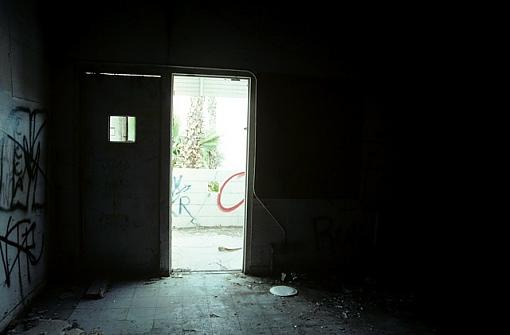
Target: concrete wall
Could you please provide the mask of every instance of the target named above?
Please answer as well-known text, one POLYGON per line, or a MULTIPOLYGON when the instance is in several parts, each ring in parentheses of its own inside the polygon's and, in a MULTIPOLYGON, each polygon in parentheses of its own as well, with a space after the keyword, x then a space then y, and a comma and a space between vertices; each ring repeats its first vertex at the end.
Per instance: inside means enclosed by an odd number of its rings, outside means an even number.
POLYGON ((0 1, 0 255, 0 332, 16 314, 26 306, 34 294, 45 281, 47 254, 47 179, 47 102, 46 91, 48 83, 46 61, 44 54, 42 32, 37 15, 37 11, 32 1, 0 1))
POLYGON ((209 227, 220 226, 235 226, 240 227, 244 226, 245 207, 244 203, 245 193, 245 180, 244 176, 230 178, 240 171, 205 169, 173 168, 172 197, 172 227, 177 228, 209 227), (210 182, 218 182, 219 191, 211 190, 209 186, 210 182), (221 208, 218 204, 218 198, 222 189, 220 200, 221 208), (241 202, 240 206, 236 206, 241 202))
POLYGON ((248 272, 269 272, 275 249, 284 267, 298 266, 296 260, 289 256, 293 250, 300 255, 303 246, 310 250, 300 261, 299 267, 306 269, 325 263, 327 268, 343 269, 348 265, 365 273, 379 267, 391 269, 380 274, 402 278, 400 274, 409 273, 408 266, 418 269, 421 265, 412 258, 426 241, 415 232, 427 230, 431 227, 416 214, 426 196, 414 187, 421 176, 419 167, 410 164, 409 156, 419 156, 421 147, 415 146, 424 132, 420 122, 419 103, 410 98, 417 88, 412 77, 418 74, 411 52, 416 51, 411 44, 420 36, 410 36, 410 30, 391 22, 400 22, 397 18, 378 12, 372 16, 367 9, 308 7, 303 9, 273 6, 230 6, 184 3, 145 3, 132 6, 118 2, 108 6, 101 2, 90 2, 46 8, 50 17, 48 29, 52 38, 56 94, 53 99, 59 118, 54 164, 59 179, 56 186, 56 201, 62 205, 57 218, 61 262, 79 268, 79 177, 77 169, 79 141, 76 134, 80 126, 75 110, 74 65, 79 61, 177 65, 252 70, 257 77, 257 135, 255 191, 286 231, 288 244, 283 244, 283 232, 266 211, 254 201, 253 246, 249 257, 252 264, 248 272), (325 234, 330 221, 337 250, 319 249, 316 244, 325 234), (317 223, 317 217, 326 217, 322 223, 317 223))
MULTIPOLYGON (((261 199, 270 199, 268 207, 272 212, 282 206, 289 209, 307 206, 307 198, 315 208, 329 209, 331 199, 346 199, 337 201, 359 202, 362 157, 363 98, 371 93, 363 84, 363 74, 376 66, 370 63, 365 67, 366 55, 356 48, 361 42, 344 32, 339 36, 340 27, 325 18, 322 22, 309 22, 309 12, 291 13, 279 8, 250 10, 239 7, 220 8, 213 6, 202 7, 183 4, 132 6, 116 4, 109 7, 101 6, 102 11, 89 11, 96 6, 92 3, 79 5, 72 11, 89 13, 80 17, 59 16, 59 24, 50 25, 54 55, 55 85, 59 92, 54 101, 59 114, 58 139, 56 145, 55 169, 60 178, 57 182, 57 201, 63 205, 57 215, 58 232, 61 236, 61 257, 78 268, 80 231, 76 224, 79 220, 79 184, 77 151, 79 140, 75 135, 80 126, 74 110, 74 64, 79 61, 87 61, 194 66, 252 70, 257 76, 257 147, 255 189, 261 199)), ((275 236, 272 231, 278 227, 265 212, 255 209, 254 214, 254 248, 250 257, 258 265, 249 271, 266 271, 271 267, 267 254, 271 252, 271 243, 275 236)), ((315 214, 311 211, 286 228, 293 239, 303 244, 313 243, 310 232, 315 214)), ((352 221, 350 213, 342 216, 345 225, 364 224, 363 220, 352 221)), ((317 263, 314 255, 302 267, 317 263)), ((58 7, 59 12, 67 9, 58 7)))

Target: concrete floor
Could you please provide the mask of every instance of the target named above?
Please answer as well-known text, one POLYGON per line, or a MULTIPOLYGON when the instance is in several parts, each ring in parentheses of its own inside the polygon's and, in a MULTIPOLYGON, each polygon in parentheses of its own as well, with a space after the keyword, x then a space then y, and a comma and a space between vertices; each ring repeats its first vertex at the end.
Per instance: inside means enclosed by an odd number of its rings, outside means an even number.
POLYGON ((208 271, 242 270, 243 258, 243 227, 201 227, 197 228, 172 229, 172 269, 177 270, 208 271))
POLYGON ((82 298, 86 287, 50 287, 35 301, 27 319, 19 321, 17 329, 11 329, 8 334, 40 334, 38 327, 48 321, 36 321, 49 318, 67 321, 74 328, 57 334, 172 334, 372 334, 435 334, 434 330, 413 319, 397 313, 384 310, 368 302, 362 303, 349 293, 335 293, 296 282, 291 285, 299 289, 299 295, 291 297, 277 297, 267 292, 271 286, 279 283, 273 279, 246 276, 240 273, 181 273, 172 277, 143 281, 130 281, 113 283, 103 299, 98 300, 82 298), (33 322, 27 328, 27 322, 33 322))

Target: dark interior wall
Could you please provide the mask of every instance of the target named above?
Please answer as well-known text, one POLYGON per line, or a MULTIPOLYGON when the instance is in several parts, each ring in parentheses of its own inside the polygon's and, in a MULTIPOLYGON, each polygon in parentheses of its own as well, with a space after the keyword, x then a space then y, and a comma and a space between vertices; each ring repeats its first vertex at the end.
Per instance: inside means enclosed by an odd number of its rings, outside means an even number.
POLYGON ((317 199, 332 198, 358 199, 360 190, 362 141, 363 96, 358 83, 335 77, 323 78, 312 76, 261 73, 258 79, 258 111, 257 126, 258 130, 257 147, 256 191, 262 198, 313 198, 317 199))
MULTIPOLYGON (((397 283, 425 287, 423 274, 433 268, 434 253, 427 254, 427 248, 436 238, 425 201, 431 201, 425 166, 430 163, 425 140, 427 122, 423 123, 422 100, 415 99, 416 93, 425 86, 420 80, 424 58, 413 20, 417 17, 413 10, 404 19, 390 8, 317 7, 311 8, 241 5, 163 3, 147 1, 131 4, 124 2, 87 1, 81 3, 46 5, 42 13, 47 23, 46 31, 51 40, 54 80, 53 99, 56 112, 54 169, 59 178, 56 182, 56 200, 60 208, 57 214, 61 242, 60 259, 77 266, 80 242, 79 215, 78 137, 79 119, 75 113, 74 66, 78 61, 87 61, 228 68, 251 70, 257 77, 257 162, 255 187, 258 195, 272 204, 275 212, 288 219, 294 209, 312 203, 319 211, 341 213, 328 215, 342 227, 363 226, 370 230, 365 239, 376 240, 371 249, 359 248, 372 255, 349 258, 364 272, 378 271, 379 275, 397 283)), ((317 243, 309 236, 313 213, 308 213, 287 226, 290 239, 306 245, 317 243)), ((271 228, 261 230, 257 236, 260 264, 268 264, 271 240, 279 233, 273 222, 271 228)), ((329 257, 329 264, 337 267, 350 261, 329 257)), ((312 264, 323 254, 317 252, 303 264, 312 264)), ((339 241, 352 241, 346 235, 339 234, 339 241)))
POLYGON ((48 62, 41 26, 35 1, 14 1, 0 0, 0 7, 0 333, 14 317, 29 304, 32 298, 45 283, 47 270, 50 230, 48 217, 51 207, 47 196, 50 186, 48 179, 51 175, 47 166, 48 148, 48 137, 47 126, 50 113, 48 94, 48 62))

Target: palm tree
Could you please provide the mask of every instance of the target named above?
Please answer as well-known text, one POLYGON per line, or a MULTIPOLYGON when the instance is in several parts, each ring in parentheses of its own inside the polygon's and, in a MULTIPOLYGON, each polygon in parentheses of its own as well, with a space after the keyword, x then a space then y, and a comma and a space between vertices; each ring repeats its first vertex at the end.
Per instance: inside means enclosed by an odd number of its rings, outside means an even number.
POLYGON ((220 165, 221 159, 221 155, 217 148, 219 141, 219 135, 215 134, 216 118, 216 101, 214 97, 208 98, 208 135, 204 131, 204 108, 205 96, 191 97, 191 106, 188 113, 186 134, 182 137, 179 133, 179 124, 174 117, 172 121, 172 166, 186 168, 204 168, 215 169, 220 165))

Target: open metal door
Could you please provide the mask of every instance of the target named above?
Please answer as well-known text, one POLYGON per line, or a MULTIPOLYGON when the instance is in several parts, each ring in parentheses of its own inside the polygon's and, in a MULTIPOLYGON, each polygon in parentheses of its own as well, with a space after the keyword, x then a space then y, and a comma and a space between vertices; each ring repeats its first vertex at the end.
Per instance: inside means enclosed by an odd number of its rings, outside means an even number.
POLYGON ((80 77, 80 110, 83 130, 81 134, 82 146, 81 166, 82 190, 82 260, 87 272, 97 274, 152 275, 168 273, 169 265, 168 212, 169 201, 165 196, 168 192, 168 169, 167 160, 162 147, 162 122, 168 117, 165 112, 165 91, 169 91, 165 79, 158 75, 149 76, 135 75, 113 75, 86 73, 80 77), (130 133, 119 136, 119 124, 124 116, 130 119, 124 130, 130 133))

